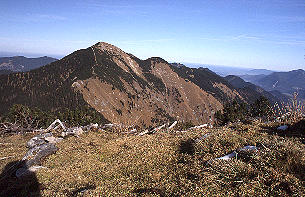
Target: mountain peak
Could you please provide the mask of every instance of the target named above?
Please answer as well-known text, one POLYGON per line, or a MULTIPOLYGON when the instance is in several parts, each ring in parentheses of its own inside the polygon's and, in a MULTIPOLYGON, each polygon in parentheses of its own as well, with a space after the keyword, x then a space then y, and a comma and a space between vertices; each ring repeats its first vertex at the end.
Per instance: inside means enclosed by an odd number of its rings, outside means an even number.
POLYGON ((97 43, 91 47, 91 48, 93 47, 98 49, 102 51, 103 52, 107 52, 111 54, 120 54, 124 53, 125 55, 125 52, 119 48, 115 46, 105 42, 99 42, 97 43))

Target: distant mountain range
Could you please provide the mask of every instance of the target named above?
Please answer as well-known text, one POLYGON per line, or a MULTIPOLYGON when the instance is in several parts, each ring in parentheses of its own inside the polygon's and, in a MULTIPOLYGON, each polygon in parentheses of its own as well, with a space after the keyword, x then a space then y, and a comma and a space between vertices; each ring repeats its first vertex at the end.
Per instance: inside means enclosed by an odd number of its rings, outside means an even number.
POLYGON ((250 98, 249 99, 250 103, 252 103, 261 96, 263 96, 269 99, 270 102, 273 103, 281 101, 287 101, 288 97, 278 91, 274 90, 275 91, 267 91, 260 87, 249 82, 244 81, 243 79, 237 76, 231 75, 227 75, 229 76, 224 77, 228 82, 236 88, 237 88, 240 94, 244 97, 250 98))
POLYGON ((57 61, 57 59, 45 56, 43 57, 33 58, 29 58, 22 56, 16 56, 12 57, 0 57, 0 74, 6 74, 12 72, 24 72, 32 70, 40 67, 55 61, 57 61))
MULTIPOLYGON (((273 93, 271 94, 280 99, 287 100, 287 96, 291 96, 296 90, 299 94, 299 98, 305 99, 305 83, 304 70, 300 69, 286 72, 282 72, 274 71, 266 69, 257 69, 243 68, 223 66, 212 65, 204 64, 197 64, 187 63, 186 65, 193 67, 204 67, 209 69, 219 75, 224 77, 229 76, 229 78, 233 76, 238 76, 245 81, 253 84, 263 89, 268 92, 273 93), (282 95, 285 94, 286 96, 282 95)), ((241 83, 239 79, 235 79, 233 83, 241 83)))
POLYGON ((266 75, 243 75, 239 77, 243 78, 243 79, 261 87, 267 91, 278 91, 282 93, 287 95, 291 95, 295 92, 299 92, 299 97, 303 99, 305 99, 305 71, 301 69, 297 69, 299 70, 295 70, 287 72, 274 72, 270 74, 266 75))
POLYGON ((200 67, 207 68, 219 75, 224 77, 230 75, 234 75, 238 76, 243 75, 261 75, 259 74, 267 75, 272 73, 275 72, 275 71, 264 69, 243 68, 237 67, 225 66, 217 65, 203 64, 185 63, 185 65, 192 67, 200 67))

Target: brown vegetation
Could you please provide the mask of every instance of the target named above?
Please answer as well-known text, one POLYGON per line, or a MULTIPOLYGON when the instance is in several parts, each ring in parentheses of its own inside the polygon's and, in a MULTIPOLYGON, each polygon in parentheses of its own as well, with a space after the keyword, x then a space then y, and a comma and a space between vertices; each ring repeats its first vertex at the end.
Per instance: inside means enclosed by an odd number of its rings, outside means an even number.
MULTIPOLYGON (((82 135, 78 138, 71 137, 58 144, 59 150, 56 154, 50 156, 42 165, 47 169, 42 169, 37 172, 37 178, 42 188, 40 192, 44 196, 71 196, 75 195, 96 196, 100 195, 127 196, 149 195, 164 196, 222 196, 226 195, 233 196, 300 196, 304 195, 305 148, 298 138, 285 138, 274 135, 268 133, 268 128, 279 126, 278 122, 268 125, 256 122, 247 125, 239 123, 230 124, 226 126, 212 129, 195 129, 184 132, 173 131, 168 133, 161 130, 155 134, 142 136, 117 133, 113 131, 96 130, 82 135), (216 159, 247 145, 253 145, 257 147, 257 151, 240 154, 235 158, 228 160, 220 160, 216 159)), ((16 158, 2 161, 1 167, 11 160, 20 159, 20 151, 15 151, 17 147, 21 150, 25 143, 24 136, 13 136, 3 137, 1 143, 8 142, 13 144, 1 150, 1 155, 8 156, 17 152, 16 158)))

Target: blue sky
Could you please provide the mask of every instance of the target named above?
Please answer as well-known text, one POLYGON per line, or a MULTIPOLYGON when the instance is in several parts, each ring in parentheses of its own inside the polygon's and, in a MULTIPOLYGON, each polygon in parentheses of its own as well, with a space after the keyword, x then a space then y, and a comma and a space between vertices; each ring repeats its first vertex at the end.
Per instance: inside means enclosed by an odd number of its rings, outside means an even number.
POLYGON ((108 42, 143 59, 153 56, 159 56, 168 61, 200 63, 204 64, 225 65, 241 67, 264 68, 278 70, 288 70, 300 68, 305 69, 305 0, 201 0, 177 1, 160 0, 150 1, 88 0, 64 0, 40 1, 28 0, 12 1, 0 0, 1 5, 0 20, 1 29, 0 36, 0 51, 15 54, 31 54, 50 55, 59 57, 64 56, 80 48, 86 48, 100 41, 108 42))

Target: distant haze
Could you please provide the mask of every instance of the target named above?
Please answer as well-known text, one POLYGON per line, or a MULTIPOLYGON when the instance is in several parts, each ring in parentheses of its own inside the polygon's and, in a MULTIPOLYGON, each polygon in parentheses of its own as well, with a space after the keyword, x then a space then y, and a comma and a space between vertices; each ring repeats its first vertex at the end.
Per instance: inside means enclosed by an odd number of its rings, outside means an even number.
POLYGON ((204 67, 202 68, 207 68, 219 75, 225 77, 223 76, 232 75, 255 75, 264 74, 266 75, 279 70, 269 70, 265 69, 249 68, 245 68, 229 66, 217 65, 204 64, 188 63, 184 63, 184 65, 195 68, 204 67))

